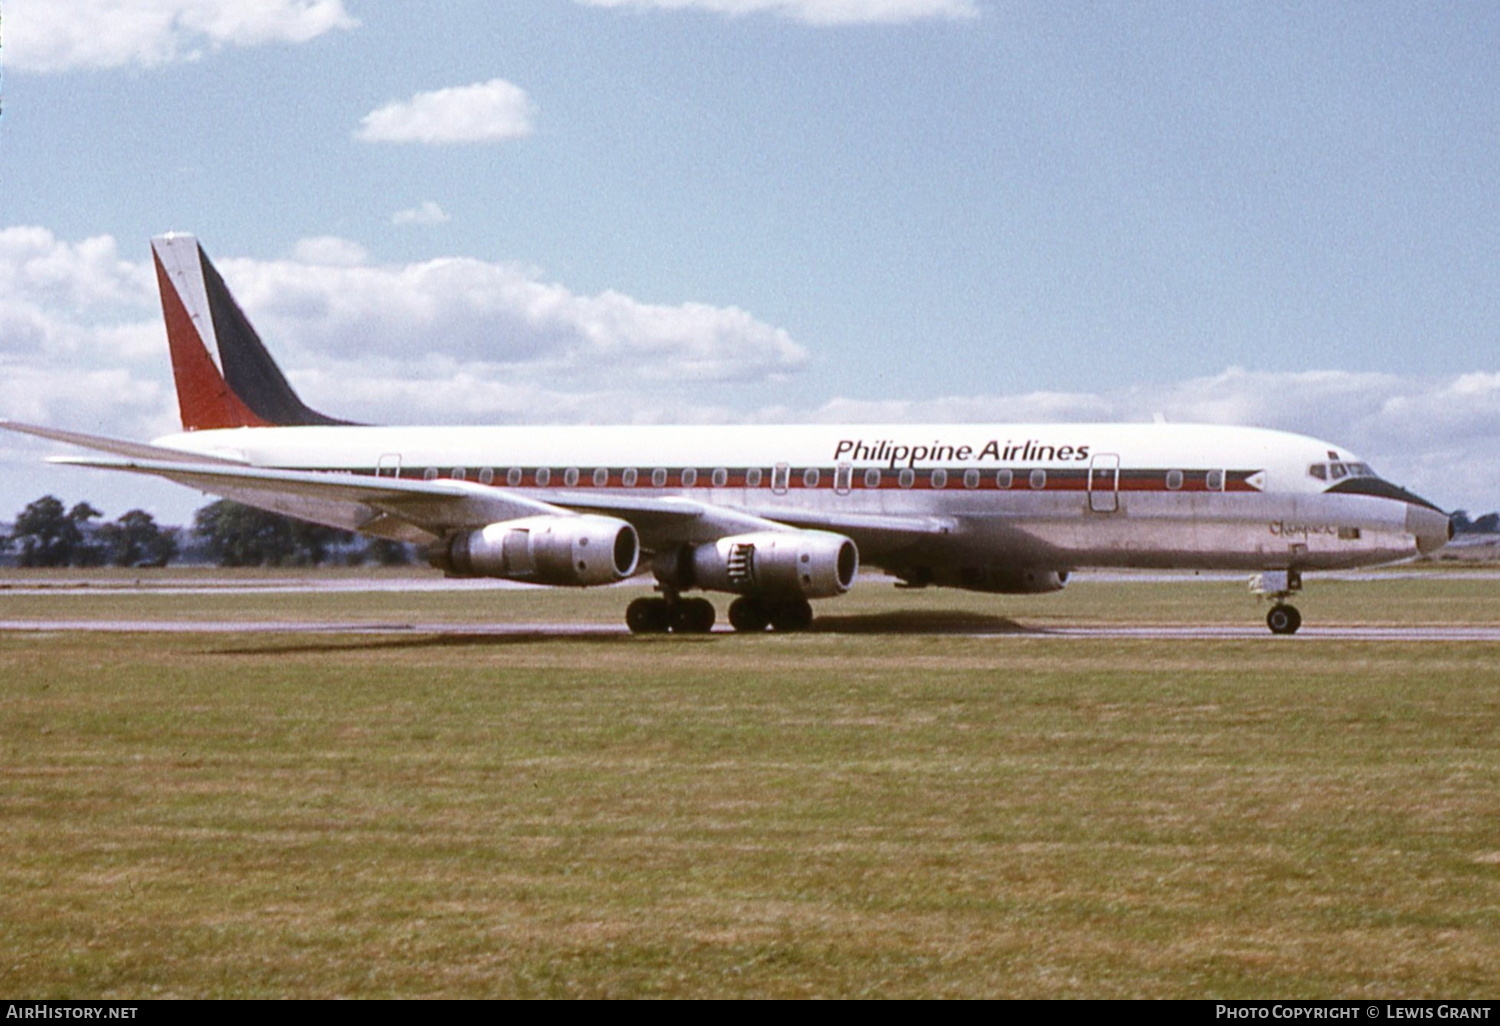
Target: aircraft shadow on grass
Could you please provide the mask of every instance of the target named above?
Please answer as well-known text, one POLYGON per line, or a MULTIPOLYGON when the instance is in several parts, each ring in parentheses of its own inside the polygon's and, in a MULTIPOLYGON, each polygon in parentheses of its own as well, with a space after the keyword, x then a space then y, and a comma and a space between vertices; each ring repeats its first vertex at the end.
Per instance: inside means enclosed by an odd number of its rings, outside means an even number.
MULTIPOLYGON (((330 643, 324 634, 301 643, 215 649, 206 654, 237 655, 315 654, 321 652, 516 646, 544 643, 581 643, 617 645, 640 644, 640 640, 629 634, 581 634, 565 629, 506 630, 500 631, 425 631, 413 626, 411 636, 392 637, 388 634, 374 634, 330 643)), ((819 617, 807 633, 814 634, 887 635, 1034 635, 1047 633, 1046 629, 1026 626, 1006 617, 962 611, 899 611, 886 613, 819 617)), ((675 637, 674 641, 745 643, 746 635, 721 632, 715 634, 675 637)))

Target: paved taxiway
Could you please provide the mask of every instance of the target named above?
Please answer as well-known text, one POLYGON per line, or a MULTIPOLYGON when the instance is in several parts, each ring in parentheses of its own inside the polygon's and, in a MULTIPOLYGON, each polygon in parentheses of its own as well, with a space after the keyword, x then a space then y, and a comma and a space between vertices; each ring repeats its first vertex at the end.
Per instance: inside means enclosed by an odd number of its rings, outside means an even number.
MULTIPOLYGON (((1295 636, 1277 637, 1257 625, 1065 625, 1029 626, 1008 621, 993 628, 933 623, 905 626, 876 626, 859 617, 837 617, 813 624, 812 633, 889 634, 930 634, 977 637, 1057 637, 1107 639, 1262 639, 1266 641, 1339 640, 1421 642, 1500 642, 1500 626, 1306 626, 1295 636)), ((630 635, 624 624, 519 622, 481 624, 436 622, 368 623, 332 621, 106 620, 39 619, 35 620, 0 620, 0 631, 58 633, 283 633, 349 635, 411 635, 432 634, 506 638, 531 637, 602 637, 630 635)), ((726 636, 735 632, 722 625, 713 633, 726 636)))

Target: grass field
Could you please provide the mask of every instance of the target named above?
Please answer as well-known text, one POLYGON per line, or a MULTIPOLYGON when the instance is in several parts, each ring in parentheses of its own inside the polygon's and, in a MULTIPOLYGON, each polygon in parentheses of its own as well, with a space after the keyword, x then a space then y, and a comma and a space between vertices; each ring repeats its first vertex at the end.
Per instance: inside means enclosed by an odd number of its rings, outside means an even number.
MULTIPOLYGON (((949 627, 1113 621, 1255 623, 1257 606, 1233 583, 1082 583, 1057 596, 1002 598, 862 589, 826 608, 835 631, 798 636, 663 638, 400 634, 0 634, 0 992, 24 997, 277 996, 1495 996, 1500 975, 1500 644, 1283 639, 1134 641, 945 633, 949 627)), ((350 622, 617 619, 627 591, 183 596, 83 588, 42 595, 0 593, 0 617, 342 618, 350 622)), ((1314 583, 1301 604, 1311 623, 1500 623, 1500 582, 1448 574, 1413 580, 1314 583)))

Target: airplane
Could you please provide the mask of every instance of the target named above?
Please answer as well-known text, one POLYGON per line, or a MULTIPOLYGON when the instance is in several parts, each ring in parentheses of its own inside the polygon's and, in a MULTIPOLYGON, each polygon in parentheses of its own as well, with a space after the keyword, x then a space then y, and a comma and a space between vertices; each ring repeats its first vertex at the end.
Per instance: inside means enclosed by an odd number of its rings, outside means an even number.
POLYGON ((733 426, 368 426, 337 419, 309 408, 293 390, 194 235, 171 233, 151 240, 183 430, 146 444, 9 421, 0 426, 93 450, 99 455, 52 457, 51 462, 153 475, 276 513, 424 547, 430 564, 448 574, 584 588, 624 581, 649 564, 659 594, 629 602, 624 619, 633 633, 705 633, 715 625, 715 606, 695 591, 730 593, 729 620, 736 632, 797 631, 811 626, 811 600, 839 597, 855 586, 860 566, 879 567, 904 587, 940 586, 1004 595, 1056 592, 1080 567, 1254 571, 1252 587, 1272 602, 1265 622, 1274 634, 1295 634, 1303 618, 1288 599, 1302 588, 1302 573, 1392 562, 1436 551, 1452 536, 1450 517, 1431 503, 1384 479, 1350 451, 1318 439, 1262 428, 1195 424, 944 424, 733 426))

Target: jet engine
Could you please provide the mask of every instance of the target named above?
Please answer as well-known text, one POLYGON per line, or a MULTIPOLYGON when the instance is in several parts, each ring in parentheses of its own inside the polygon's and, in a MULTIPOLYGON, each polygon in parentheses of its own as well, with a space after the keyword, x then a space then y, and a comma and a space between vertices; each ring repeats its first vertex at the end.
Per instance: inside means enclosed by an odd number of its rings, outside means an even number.
POLYGON ((807 531, 759 532, 726 537, 670 554, 656 563, 656 574, 665 583, 678 588, 695 587, 711 590, 771 597, 825 598, 843 594, 852 586, 858 569, 858 552, 853 540, 833 532, 807 531))
POLYGON ((616 518, 592 515, 568 516, 542 515, 489 524, 482 529, 460 532, 428 549, 429 563, 455 577, 494 577, 547 585, 584 587, 617 582, 635 573, 639 556, 639 540, 633 525, 616 518))

